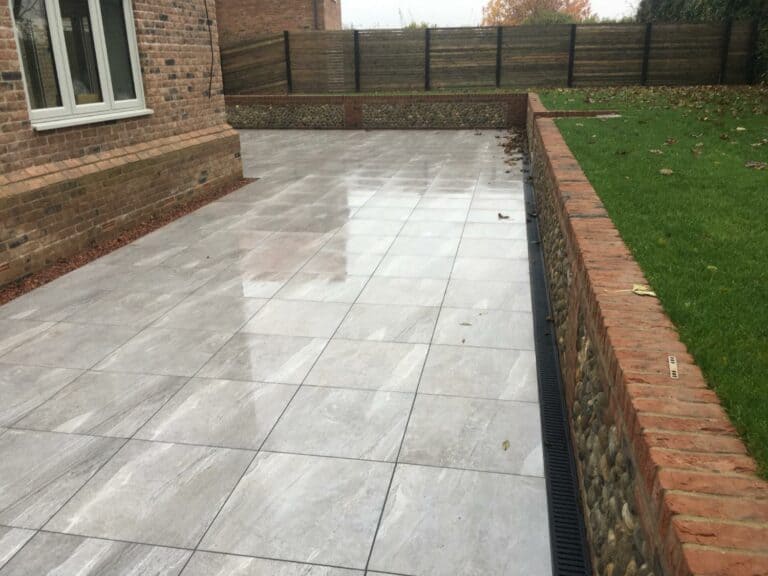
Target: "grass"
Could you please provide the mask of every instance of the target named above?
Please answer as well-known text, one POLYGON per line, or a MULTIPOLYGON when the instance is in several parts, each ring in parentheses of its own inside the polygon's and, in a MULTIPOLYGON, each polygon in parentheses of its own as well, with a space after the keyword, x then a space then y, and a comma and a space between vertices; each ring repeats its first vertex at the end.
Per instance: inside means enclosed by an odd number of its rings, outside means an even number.
POLYGON ((623 117, 615 119, 559 119, 557 123, 669 315, 757 461, 762 476, 768 479, 768 169, 749 168, 747 163, 768 162, 768 88, 706 88, 664 89, 553 90, 541 93, 544 102, 550 109, 618 109, 623 117))

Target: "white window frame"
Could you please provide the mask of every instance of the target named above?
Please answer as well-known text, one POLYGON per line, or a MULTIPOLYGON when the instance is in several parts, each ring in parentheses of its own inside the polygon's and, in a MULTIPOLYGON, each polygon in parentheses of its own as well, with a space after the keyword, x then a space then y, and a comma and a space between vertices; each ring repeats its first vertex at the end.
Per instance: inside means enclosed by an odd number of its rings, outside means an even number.
MULTIPOLYGON (((112 83, 102 17, 99 0, 87 0, 90 14, 91 31, 93 38, 101 92, 103 102, 76 105, 65 40, 59 0, 44 0, 50 33, 54 59, 62 106, 42 109, 33 109, 31 105, 24 66, 21 66, 31 124, 35 130, 46 130, 148 115, 154 112, 150 109, 146 108, 136 35, 132 0, 122 0, 134 86, 136 98, 128 100, 115 100, 112 83)), ((21 42, 14 22, 14 32, 21 62, 21 42)), ((9 0, 12 18, 13 14, 12 0, 9 0)))

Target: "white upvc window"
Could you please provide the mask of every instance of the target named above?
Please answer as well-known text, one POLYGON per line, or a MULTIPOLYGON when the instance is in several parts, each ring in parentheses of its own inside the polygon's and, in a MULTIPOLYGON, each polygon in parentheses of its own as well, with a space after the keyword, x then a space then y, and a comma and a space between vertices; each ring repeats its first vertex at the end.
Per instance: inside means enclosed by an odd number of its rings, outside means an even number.
POLYGON ((35 129, 42 130, 139 116, 153 113, 145 105, 131 0, 10 0, 17 45, 21 59, 31 123, 35 129))

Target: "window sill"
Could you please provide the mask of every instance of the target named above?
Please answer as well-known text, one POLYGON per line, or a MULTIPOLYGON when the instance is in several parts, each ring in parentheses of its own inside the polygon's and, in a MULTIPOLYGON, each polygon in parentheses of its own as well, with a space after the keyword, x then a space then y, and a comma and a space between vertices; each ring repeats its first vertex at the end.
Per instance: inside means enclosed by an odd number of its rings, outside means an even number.
POLYGON ((152 109, 146 109, 115 111, 96 115, 80 116, 74 116, 60 119, 32 122, 33 129, 37 131, 44 131, 62 128, 120 120, 151 115, 154 113, 152 109))

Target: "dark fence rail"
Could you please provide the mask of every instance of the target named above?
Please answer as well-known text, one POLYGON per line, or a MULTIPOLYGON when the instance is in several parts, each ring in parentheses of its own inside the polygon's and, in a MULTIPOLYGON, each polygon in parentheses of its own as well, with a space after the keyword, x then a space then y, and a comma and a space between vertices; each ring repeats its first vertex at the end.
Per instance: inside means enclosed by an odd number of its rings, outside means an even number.
POLYGON ((742 84, 750 82, 755 56, 754 24, 750 22, 727 22, 712 24, 603 24, 462 28, 437 28, 422 30, 379 30, 308 32, 290 32, 260 36, 221 51, 225 92, 230 95, 296 93, 310 94, 501 88, 530 88, 580 86, 742 84))

